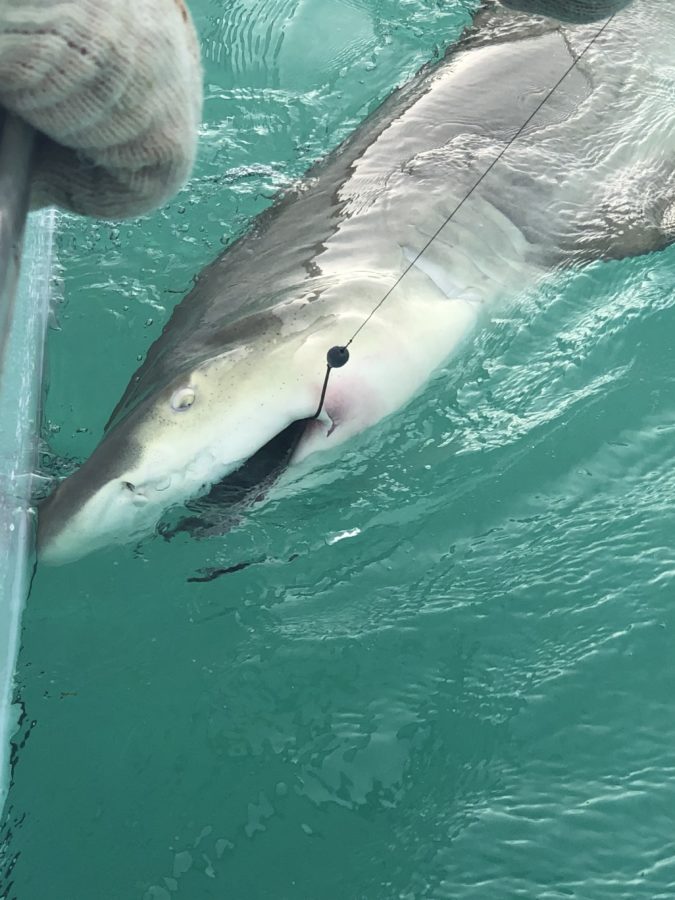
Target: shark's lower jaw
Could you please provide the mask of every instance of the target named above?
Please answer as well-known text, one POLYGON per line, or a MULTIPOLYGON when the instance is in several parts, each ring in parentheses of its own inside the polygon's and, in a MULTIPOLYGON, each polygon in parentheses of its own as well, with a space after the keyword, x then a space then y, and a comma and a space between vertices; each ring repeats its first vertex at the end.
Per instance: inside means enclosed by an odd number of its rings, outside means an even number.
POLYGON ((167 541, 182 531, 196 536, 222 534, 230 530, 238 515, 253 504, 264 499, 268 492, 293 460, 299 445, 308 431, 315 427, 325 432, 325 426, 312 417, 294 421, 257 451, 254 455, 199 497, 189 500, 181 507, 182 511, 189 510, 189 515, 164 515, 156 528, 167 541))
POLYGON ((189 480, 173 475, 159 479, 137 480, 116 479, 102 487, 100 495, 92 498, 89 506, 84 506, 67 529, 40 543, 39 554, 41 561, 56 565, 75 561, 109 544, 125 544, 143 539, 158 528, 166 537, 167 529, 162 527, 162 522, 171 509, 187 507, 192 512, 191 520, 195 519, 194 513, 218 511, 223 517, 231 515, 233 511, 262 498, 290 463, 306 431, 315 426, 325 433, 325 425, 309 418, 293 421, 258 450, 252 456, 221 479, 206 477, 198 486, 189 487, 189 480), (118 503, 116 514, 109 511, 118 503))

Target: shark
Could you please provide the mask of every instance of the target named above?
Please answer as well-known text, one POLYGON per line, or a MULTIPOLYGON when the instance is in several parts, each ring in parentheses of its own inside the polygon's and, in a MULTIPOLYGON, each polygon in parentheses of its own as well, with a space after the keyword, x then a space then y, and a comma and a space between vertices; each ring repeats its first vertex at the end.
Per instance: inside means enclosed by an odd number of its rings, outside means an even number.
POLYGON ((156 531, 167 511, 186 506, 198 515, 201 502, 210 507, 259 497, 286 468, 349 440, 406 404, 505 300, 512 300, 561 268, 657 251, 674 238, 673 183, 675 140, 675 5, 666 0, 636 0, 606 22, 562 22, 487 3, 444 57, 392 93, 351 135, 252 222, 249 229, 201 272, 132 377, 92 455, 40 505, 38 520, 38 558, 49 563, 65 563, 112 543, 135 541, 156 531), (347 364, 327 369, 327 351, 350 346, 347 364))

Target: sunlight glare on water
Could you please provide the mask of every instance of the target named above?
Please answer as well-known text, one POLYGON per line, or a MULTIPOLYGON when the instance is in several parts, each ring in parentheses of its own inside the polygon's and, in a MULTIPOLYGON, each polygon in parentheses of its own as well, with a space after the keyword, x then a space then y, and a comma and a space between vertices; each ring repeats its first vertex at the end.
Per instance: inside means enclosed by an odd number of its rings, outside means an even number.
MULTIPOLYGON (((227 536, 199 542, 185 537, 105 550, 67 567, 39 570, 26 612, 18 677, 22 710, 4 838, 0 893, 7 900, 215 900, 375 900, 379 898, 654 900, 675 896, 672 824, 675 805, 674 610, 675 254, 672 248, 551 279, 501 314, 405 408, 259 508, 227 536), (199 568, 251 562, 251 566, 203 585, 186 582, 199 568)), ((64 291, 49 349, 51 376, 46 412, 47 467, 85 458, 131 375, 195 275, 282 188, 354 128, 369 109, 460 33, 473 3, 295 0, 222 3, 194 0, 193 7, 203 43, 207 104, 200 163, 189 186, 157 215, 127 225, 62 218, 59 245, 64 291)))

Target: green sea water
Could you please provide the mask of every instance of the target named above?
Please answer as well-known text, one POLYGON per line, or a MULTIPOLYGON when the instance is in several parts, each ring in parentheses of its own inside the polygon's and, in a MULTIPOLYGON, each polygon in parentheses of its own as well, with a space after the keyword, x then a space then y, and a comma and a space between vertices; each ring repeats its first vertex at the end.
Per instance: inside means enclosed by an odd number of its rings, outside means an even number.
MULTIPOLYGON (((13 779, 4 831, 0 895, 7 900, 512 900, 672 899, 675 895, 675 547, 675 251, 605 264, 549 282, 487 326, 405 409, 322 462, 310 478, 258 509, 225 537, 113 548, 62 568, 38 570, 26 610, 18 676, 21 728, 15 737, 13 779), (263 562, 203 585, 187 582, 196 569, 266 558, 263 562)), ((45 468, 66 467, 89 454, 131 374, 197 272, 286 185, 354 128, 368 110, 460 33, 473 4, 422 0, 193 0, 205 60, 206 114, 199 164, 187 189, 156 215, 125 225, 60 218, 58 329, 50 333, 45 468)))

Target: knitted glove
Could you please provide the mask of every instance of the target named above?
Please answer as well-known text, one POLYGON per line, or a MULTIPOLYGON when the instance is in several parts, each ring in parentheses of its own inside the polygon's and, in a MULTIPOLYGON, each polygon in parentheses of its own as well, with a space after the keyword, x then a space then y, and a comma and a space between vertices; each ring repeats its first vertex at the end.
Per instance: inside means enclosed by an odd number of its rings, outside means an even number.
POLYGON ((164 202, 179 188, 189 174, 195 154, 202 99, 199 53, 194 27, 182 0, 0 0, 0 104, 28 121, 38 132, 31 204, 35 207, 54 204, 79 213, 108 218, 136 216, 164 202))
POLYGON ((626 6, 630 0, 500 0, 504 5, 527 13, 555 18, 565 22, 586 23, 607 17, 626 6))

